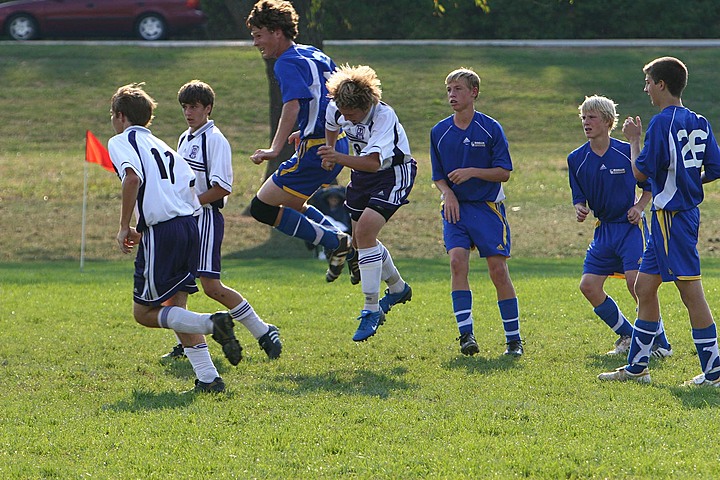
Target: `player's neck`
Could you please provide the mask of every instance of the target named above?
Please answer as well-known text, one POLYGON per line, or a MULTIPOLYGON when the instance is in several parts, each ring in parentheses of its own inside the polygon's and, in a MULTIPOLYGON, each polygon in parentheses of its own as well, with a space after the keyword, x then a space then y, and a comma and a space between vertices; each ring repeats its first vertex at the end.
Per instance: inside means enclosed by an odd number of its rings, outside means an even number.
POLYGON ((453 122, 458 128, 465 129, 469 126, 473 119, 475 114, 475 110, 473 106, 469 108, 465 108, 461 110, 455 112, 453 116, 453 122))
POLYGON ((594 153, 599 156, 603 156, 607 151, 610 145, 610 138, 609 133, 607 136, 603 136, 592 138, 589 141, 590 147, 594 153))

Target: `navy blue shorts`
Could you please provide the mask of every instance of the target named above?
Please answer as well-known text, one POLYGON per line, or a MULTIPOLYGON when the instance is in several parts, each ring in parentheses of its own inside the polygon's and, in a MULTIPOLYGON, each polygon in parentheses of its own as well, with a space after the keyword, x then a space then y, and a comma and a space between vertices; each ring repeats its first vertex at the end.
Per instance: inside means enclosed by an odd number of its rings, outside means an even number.
POLYGON ((219 279, 221 275, 221 249, 224 236, 224 217, 218 208, 202 208, 197 218, 200 238, 199 251, 199 259, 197 269, 199 277, 219 279))
POLYGON ((387 221, 400 206, 409 203, 407 199, 413 187, 417 169, 417 162, 413 161, 375 172, 363 172, 352 170, 351 175, 351 180, 347 187, 345 205, 352 219, 357 222, 365 208, 370 208, 379 212, 387 221))
POLYGON ((593 240, 587 250, 583 267, 583 274, 590 274, 602 276, 608 276, 639 269, 645 246, 647 229, 644 217, 640 224, 634 225, 628 222, 620 223, 601 223, 595 228, 593 240))
POLYGON ((663 282, 679 280, 696 280, 701 278, 700 261, 697 245, 699 236, 700 213, 696 206, 694 209, 682 211, 672 211, 658 210, 652 212, 651 232, 640 267, 640 272, 650 274, 660 275, 663 282))
MULTIPOLYGON (((318 153, 318 147, 325 145, 325 139, 306 139, 301 142, 295 154, 288 160, 282 163, 272 177, 274 183, 283 190, 293 195, 306 200, 320 188, 328 187, 336 178, 342 169, 342 165, 336 164, 334 170, 328 171, 321 167, 322 160, 318 153)), ((349 147, 347 137, 343 136, 337 140, 335 148, 338 152, 347 154, 349 147)))
POLYGON ((199 236, 196 217, 191 216, 183 216, 151 226, 143 233, 135 261, 134 286, 134 301, 139 304, 150 306, 158 306, 180 291, 194 293, 199 290, 195 282, 197 271, 199 236))
POLYGON ((482 202, 460 202, 460 220, 454 224, 445 220, 444 211, 440 211, 443 218, 443 235, 446 251, 456 248, 470 249, 476 247, 480 256, 485 258, 496 255, 510 257, 511 243, 510 229, 506 217, 504 203, 482 202))

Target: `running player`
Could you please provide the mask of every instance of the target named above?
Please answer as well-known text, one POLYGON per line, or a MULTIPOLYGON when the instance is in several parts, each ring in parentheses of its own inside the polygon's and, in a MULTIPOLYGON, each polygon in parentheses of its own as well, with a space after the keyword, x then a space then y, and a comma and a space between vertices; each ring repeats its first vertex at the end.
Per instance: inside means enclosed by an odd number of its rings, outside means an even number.
POLYGON ((630 142, 633 173, 639 181, 651 180, 653 198, 651 232, 642 260, 635 288, 638 299, 638 309, 627 365, 598 376, 599 380, 650 383, 651 379, 647 368, 654 336, 658 330, 661 316, 658 289, 663 282, 673 281, 688 312, 694 341, 702 372, 684 384, 720 387, 720 357, 718 350, 716 325, 704 294, 701 278, 700 260, 697 248, 700 220, 699 205, 704 197, 702 184, 720 178, 720 152, 711 127, 706 119, 683 106, 681 96, 687 84, 688 72, 684 63, 673 57, 660 57, 645 65, 645 91, 660 112, 651 119, 645 137, 644 145, 641 150, 642 125, 640 117, 628 117, 623 124, 623 132, 630 142))
MULTIPOLYGON (((225 306, 233 319, 244 325, 258 342, 269 358, 274 359, 280 356, 282 348, 278 327, 266 323, 258 317, 252 306, 235 290, 223 284, 221 280, 221 247, 224 235, 224 218, 221 212, 232 190, 233 177, 231 148, 228 141, 210 117, 214 106, 215 94, 211 86, 198 80, 192 80, 181 87, 177 97, 189 128, 179 138, 177 151, 184 158, 196 175, 195 191, 202 207, 197 218, 200 235, 200 254, 198 266, 198 274, 204 293, 225 306)), ((164 357, 175 358, 185 356, 181 342, 164 357)))
POLYGON ((474 336, 472 309, 472 295, 468 277, 471 248, 477 248, 480 256, 486 258, 489 274, 496 290, 499 308, 505 333, 506 345, 505 355, 520 356, 524 353, 520 334, 518 301, 505 258, 510 257, 511 239, 503 202, 505 198, 502 183, 509 180, 512 164, 504 131, 496 120, 475 110, 474 104, 479 92, 480 78, 472 69, 461 68, 451 72, 445 79, 448 101, 455 113, 434 126, 431 131, 431 147, 432 179, 441 193, 444 243, 450 257, 452 306, 459 331, 460 352, 465 355, 474 355, 480 351, 474 336))
MULTIPOLYGON (((331 251, 326 279, 329 283, 338 278, 348 257, 354 258, 350 236, 340 231, 317 209, 307 203, 308 198, 321 187, 326 187, 335 180, 342 168, 339 164, 330 171, 323 170, 317 149, 325 143, 324 132, 325 112, 328 101, 325 81, 336 68, 335 63, 320 50, 312 46, 296 44, 298 16, 291 3, 283 0, 261 0, 255 4, 246 21, 255 45, 264 59, 275 59, 274 74, 280 86, 283 104, 281 116, 270 148, 257 149, 250 157, 256 165, 279 156, 285 142, 296 142, 296 153, 292 158, 282 163, 274 174, 265 181, 251 202, 250 213, 256 220, 274 227, 287 235, 300 238, 313 245, 321 245, 331 251), (296 122, 300 131, 292 133, 296 122)), ((339 152, 348 153, 347 138, 338 139, 336 146, 339 152)))
POLYGON ((222 345, 224 354, 234 366, 241 360, 241 347, 234 334, 233 320, 227 312, 200 314, 186 310, 187 296, 198 291, 195 281, 197 270, 199 235, 195 214, 200 207, 193 187, 196 180, 192 170, 179 154, 153 135, 149 129, 156 103, 142 88, 142 84, 130 84, 119 88, 111 99, 111 122, 116 134, 108 143, 109 154, 122 183, 120 226, 116 239, 122 252, 128 254, 139 244, 135 261, 133 318, 140 324, 152 328, 167 328, 175 331, 196 374, 195 391, 222 392, 226 387, 210 357, 204 334, 212 334, 213 338, 222 345), (131 227, 130 222, 135 211, 136 227, 131 227))
MULTIPOLYGON (((627 288, 637 304, 634 286, 645 243, 645 228, 644 210, 651 198, 649 182, 637 182, 632 172, 629 143, 610 137, 617 124, 616 104, 612 100, 602 96, 594 95, 586 98, 578 108, 587 142, 570 153, 567 159, 569 170, 569 180, 577 222, 584 222, 592 210, 597 219, 593 239, 586 253, 580 285, 580 290, 594 308, 594 312, 619 336, 613 348, 607 355, 627 354, 632 336, 632 325, 623 314, 614 299, 604 291, 604 283, 609 276, 620 274, 625 277, 627 288), (636 197, 636 186, 642 187, 642 195, 636 197)), ((659 357, 669 356, 673 353, 660 323, 658 336, 653 344, 653 355, 659 357)))
POLYGON ((363 341, 375 334, 393 305, 411 300, 412 290, 400 275, 389 252, 377 238, 381 229, 401 206, 408 203, 407 198, 412 188, 418 167, 411 154, 406 134, 393 109, 381 101, 380 81, 373 69, 367 66, 342 66, 327 82, 331 102, 326 111, 326 129, 327 145, 319 148, 323 167, 330 171, 342 166, 352 168, 351 180, 347 187, 345 204, 351 216, 354 245, 358 253, 361 286, 365 301, 359 317, 360 324, 353 337, 353 341, 363 341), (334 148, 336 138, 344 133, 348 136, 354 152, 352 156, 334 148), (386 281, 388 287, 383 298, 379 299, 380 281, 386 281))

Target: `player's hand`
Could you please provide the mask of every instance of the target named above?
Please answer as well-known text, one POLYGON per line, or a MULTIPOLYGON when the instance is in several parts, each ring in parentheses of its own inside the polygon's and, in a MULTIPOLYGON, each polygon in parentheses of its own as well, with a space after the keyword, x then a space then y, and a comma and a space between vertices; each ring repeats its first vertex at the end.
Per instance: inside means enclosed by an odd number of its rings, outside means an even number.
POLYGON ((443 212, 445 220, 450 223, 454 224, 460 221, 459 203, 456 196, 451 190, 444 194, 444 199, 443 212))
POLYGON ((271 149, 257 149, 250 157, 254 164, 258 165, 262 163, 263 161, 277 157, 278 154, 271 149))
POLYGON ((298 130, 289 135, 288 140, 288 144, 294 144, 294 148, 297 150, 299 146, 300 142, 300 131, 298 130))
POLYGON ((629 222, 634 225, 638 225, 642 218, 642 213, 644 213, 635 206, 634 206, 629 209, 627 213, 627 217, 629 222))
POLYGON ((334 169, 337 162, 337 151, 332 146, 323 145, 318 148, 318 155, 323 159, 321 164, 322 168, 328 171, 332 171, 334 169))
POLYGON ((580 222, 584 222, 588 215, 589 215, 590 211, 586 206, 578 204, 579 205, 575 205, 576 217, 577 221, 580 222))
POLYGON ((622 131, 625 137, 630 141, 639 139, 642 133, 642 125, 641 118, 637 115, 634 119, 631 117, 627 117, 624 122, 622 127, 622 131))
POLYGON ((136 231, 136 229, 132 227, 127 227, 123 228, 121 227, 117 235, 116 239, 121 251, 126 254, 131 252, 135 246, 139 243, 142 237, 142 234, 136 231))
POLYGON ((461 168, 454 170, 448 174, 448 179, 453 183, 457 185, 462 183, 468 180, 473 177, 472 173, 472 169, 468 168, 461 168))

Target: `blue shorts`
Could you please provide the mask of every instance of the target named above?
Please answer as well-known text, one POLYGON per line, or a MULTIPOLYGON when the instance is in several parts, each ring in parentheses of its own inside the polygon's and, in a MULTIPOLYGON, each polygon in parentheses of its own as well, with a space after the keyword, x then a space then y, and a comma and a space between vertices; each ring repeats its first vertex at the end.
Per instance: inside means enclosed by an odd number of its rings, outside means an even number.
POLYGON ((195 281, 197 269, 199 236, 196 217, 184 216, 150 226, 143 233, 135 261, 134 286, 134 301, 139 304, 150 306, 158 306, 180 291, 194 293, 198 291, 195 281))
POLYGON ((224 217, 218 208, 202 208, 197 218, 200 238, 199 246, 198 277, 204 277, 208 278, 219 279, 221 275, 221 248, 224 235, 224 217))
POLYGON ((377 211, 387 220, 403 205, 409 203, 407 199, 413 187, 417 169, 417 164, 414 159, 409 162, 375 172, 363 172, 352 170, 351 175, 351 180, 347 187, 345 205, 352 219, 357 221, 367 207, 377 211))
POLYGON ((459 206, 460 210, 460 220, 453 224, 444 219, 444 210, 440 212, 443 218, 443 237, 446 250, 449 251, 454 248, 463 248, 469 250, 473 247, 477 247, 480 257, 488 257, 496 255, 510 256, 511 244, 511 237, 509 225, 506 218, 504 203, 482 202, 461 202, 459 206))
POLYGON ((695 207, 694 209, 679 211, 672 211, 658 210, 652 212, 651 233, 645 250, 639 272, 655 275, 660 275, 663 282, 679 280, 694 280, 701 279, 700 260, 697 248, 700 218, 699 208, 695 207))
POLYGON ((602 276, 609 276, 615 274, 639 269, 645 246, 647 228, 644 217, 640 224, 634 225, 628 222, 618 223, 599 223, 594 232, 594 238, 587 250, 583 267, 583 274, 590 274, 602 276))
MULTIPOLYGON (((306 139, 301 142, 293 157, 281 164, 272 176, 274 183, 283 190, 293 195, 306 200, 320 188, 326 187, 334 181, 342 169, 342 165, 336 164, 334 169, 330 171, 323 169, 321 165, 322 160, 318 153, 318 147, 325 145, 325 138, 320 139, 306 139)), ((338 152, 347 154, 349 150, 347 137, 343 136, 337 140, 335 148, 338 152)))

